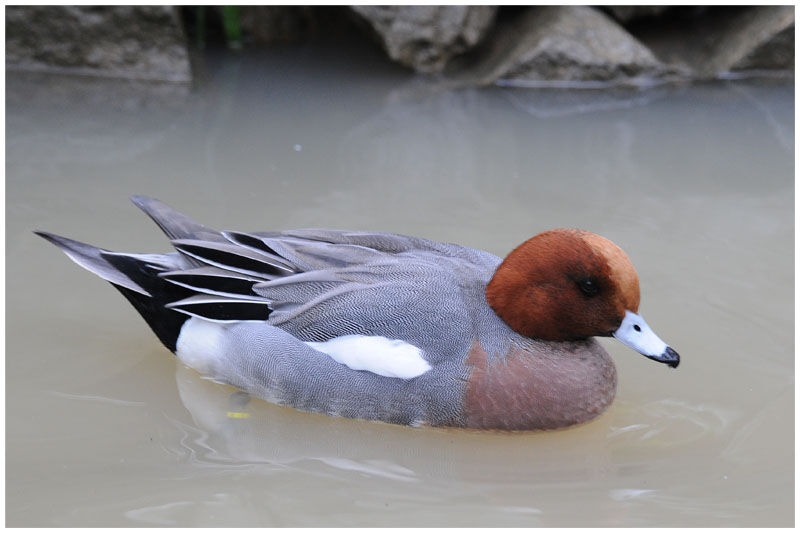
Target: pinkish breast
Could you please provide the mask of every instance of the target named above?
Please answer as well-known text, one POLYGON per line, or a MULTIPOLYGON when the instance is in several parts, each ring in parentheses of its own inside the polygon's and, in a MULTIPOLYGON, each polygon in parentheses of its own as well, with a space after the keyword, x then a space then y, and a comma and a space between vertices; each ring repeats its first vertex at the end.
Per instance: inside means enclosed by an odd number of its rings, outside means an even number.
POLYGON ((543 343, 512 347, 504 357, 490 358, 477 340, 472 345, 465 363, 471 368, 465 398, 465 425, 469 428, 515 430, 553 429, 585 422, 594 418, 610 406, 615 395, 616 385, 616 371, 612 360, 601 346, 594 340, 558 343, 543 343))

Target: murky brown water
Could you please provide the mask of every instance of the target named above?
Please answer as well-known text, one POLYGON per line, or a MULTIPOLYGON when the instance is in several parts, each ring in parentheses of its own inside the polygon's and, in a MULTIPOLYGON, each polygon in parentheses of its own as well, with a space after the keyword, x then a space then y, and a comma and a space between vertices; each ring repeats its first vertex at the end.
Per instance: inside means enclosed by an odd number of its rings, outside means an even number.
POLYGON ((121 84, 9 75, 7 82, 6 518, 10 526, 189 525, 312 526, 408 525, 537 526, 790 526, 794 523, 793 82, 718 84, 635 93, 555 93, 502 89, 435 92, 372 56, 344 61, 333 51, 294 48, 258 61, 245 57, 207 66, 207 80, 193 93, 142 90, 121 84), (115 250, 167 251, 167 243, 155 226, 126 199, 136 193, 156 196, 215 228, 257 230, 315 226, 392 231, 469 245, 503 255, 532 234, 551 227, 576 226, 602 233, 624 247, 638 268, 643 290, 642 313, 657 332, 683 355, 680 368, 673 372, 612 341, 603 341, 617 362, 620 381, 616 403, 604 416, 583 427, 549 433, 503 434, 407 428, 306 414, 252 400, 245 420, 224 416, 240 399, 233 389, 210 383, 175 361, 116 290, 74 265, 30 230, 46 229, 115 250))

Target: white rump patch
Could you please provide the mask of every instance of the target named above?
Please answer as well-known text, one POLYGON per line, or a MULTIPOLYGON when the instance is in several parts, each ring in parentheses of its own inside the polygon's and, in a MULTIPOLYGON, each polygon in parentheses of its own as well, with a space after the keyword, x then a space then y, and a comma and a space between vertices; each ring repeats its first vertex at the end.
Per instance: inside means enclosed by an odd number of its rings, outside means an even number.
POLYGON ((422 350, 415 346, 400 340, 395 340, 380 336, 348 335, 331 339, 325 342, 305 342, 312 348, 328 355, 336 361, 354 370, 365 370, 382 376, 409 379, 416 377, 423 374, 432 368, 428 362, 422 357, 422 350))
POLYGON ((209 374, 213 363, 222 355, 222 337, 225 328, 221 324, 198 318, 192 317, 182 325, 176 344, 176 354, 183 363, 203 374, 209 374))

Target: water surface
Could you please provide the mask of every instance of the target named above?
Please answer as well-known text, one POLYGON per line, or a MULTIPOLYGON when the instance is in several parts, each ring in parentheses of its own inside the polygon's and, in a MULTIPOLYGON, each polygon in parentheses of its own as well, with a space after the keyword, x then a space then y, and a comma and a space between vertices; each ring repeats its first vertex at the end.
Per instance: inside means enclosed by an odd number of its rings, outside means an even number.
POLYGON ((740 82, 654 89, 641 92, 562 92, 504 89, 440 91, 372 55, 306 48, 277 50, 265 57, 231 56, 202 65, 200 84, 192 91, 60 77, 9 75, 7 80, 6 169, 7 308, 6 381, 6 517, 9 526, 234 525, 265 526, 790 526, 794 523, 793 84, 740 82), (513 434, 408 428, 307 414, 248 399, 183 367, 157 341, 133 309, 110 286, 76 266, 30 230, 45 229, 114 250, 166 252, 167 240, 126 198, 133 193, 158 197, 214 228, 248 230, 319 227, 390 231, 468 245, 502 255, 536 232, 559 226, 588 228, 617 242, 636 264, 642 287, 642 313, 656 332, 683 355, 675 372, 607 339, 602 341, 618 364, 618 399, 607 413, 589 424, 563 431, 513 434), (247 412, 248 418, 229 418, 228 412, 247 412))

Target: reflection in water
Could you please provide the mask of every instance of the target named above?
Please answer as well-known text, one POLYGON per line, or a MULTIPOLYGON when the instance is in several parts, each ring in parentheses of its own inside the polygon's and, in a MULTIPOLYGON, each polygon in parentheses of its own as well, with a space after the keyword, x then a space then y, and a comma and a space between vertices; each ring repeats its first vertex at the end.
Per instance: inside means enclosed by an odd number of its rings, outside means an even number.
MULTIPOLYGON (((289 466, 328 475, 326 471, 305 463, 316 461, 351 473, 409 482, 432 477, 490 479, 497 475, 497 469, 508 470, 508 453, 517 456, 520 463, 531 463, 533 451, 524 445, 531 435, 440 429, 420 430, 378 423, 369 423, 300 412, 255 399, 242 403, 242 394, 231 387, 217 384, 200 376, 194 371, 178 363, 176 367, 176 377, 181 400, 203 432, 195 434, 193 460, 208 462, 206 451, 216 460, 289 466), (488 457, 486 446, 499 447, 488 457)), ((573 442, 572 449, 554 448, 550 453, 573 455, 591 444, 585 442, 573 442)), ((585 475, 587 464, 577 464, 571 477, 580 478, 585 475)), ((504 477, 505 482, 523 482, 526 473, 518 472, 511 477, 504 477)), ((599 464, 593 468, 603 468, 601 458, 599 464)), ((550 457, 554 462, 561 463, 556 457, 550 457)), ((541 460, 542 449, 536 451, 541 460)))
POLYGON ((779 118, 776 114, 784 111, 772 108, 769 101, 761 99, 753 90, 753 88, 742 84, 734 84, 730 87, 743 96, 757 109, 763 114, 763 118, 769 126, 780 146, 790 154, 793 154, 794 146, 794 130, 792 126, 779 118))
MULTIPOLYGON (((415 485, 418 498, 433 497, 451 483, 482 486, 491 493, 491 486, 526 487, 518 501, 537 506, 503 507, 508 512, 534 516, 551 512, 560 498, 572 497, 589 480, 608 487, 608 505, 626 508, 635 502, 645 506, 674 510, 678 501, 684 509, 695 507, 692 497, 665 487, 658 490, 645 486, 617 486, 619 482, 647 479, 662 466, 669 468, 675 454, 696 453, 697 448, 722 447, 726 427, 733 422, 723 409, 671 400, 655 401, 640 406, 651 415, 649 423, 624 425, 629 415, 614 416, 613 425, 594 423, 572 430, 526 434, 438 429, 416 429, 309 414, 269 404, 257 399, 246 400, 241 392, 200 377, 196 372, 176 362, 176 379, 182 402, 203 432, 195 431, 194 439, 181 442, 195 450, 188 460, 202 467, 228 468, 228 464, 285 468, 318 478, 381 480, 415 485)), ((627 512, 609 523, 625 523, 627 512)))
POLYGON ((643 91, 634 89, 606 90, 592 92, 591 99, 582 91, 538 91, 534 92, 522 90, 503 90, 502 94, 516 108, 537 118, 545 118, 572 115, 582 115, 588 113, 632 108, 649 104, 670 94, 673 90, 661 88, 643 91))
POLYGON ((143 402, 135 402, 99 396, 85 395, 71 394, 55 391, 51 391, 51 394, 60 397, 75 400, 82 400, 105 403, 122 406, 130 406, 141 407, 147 405, 143 402))

